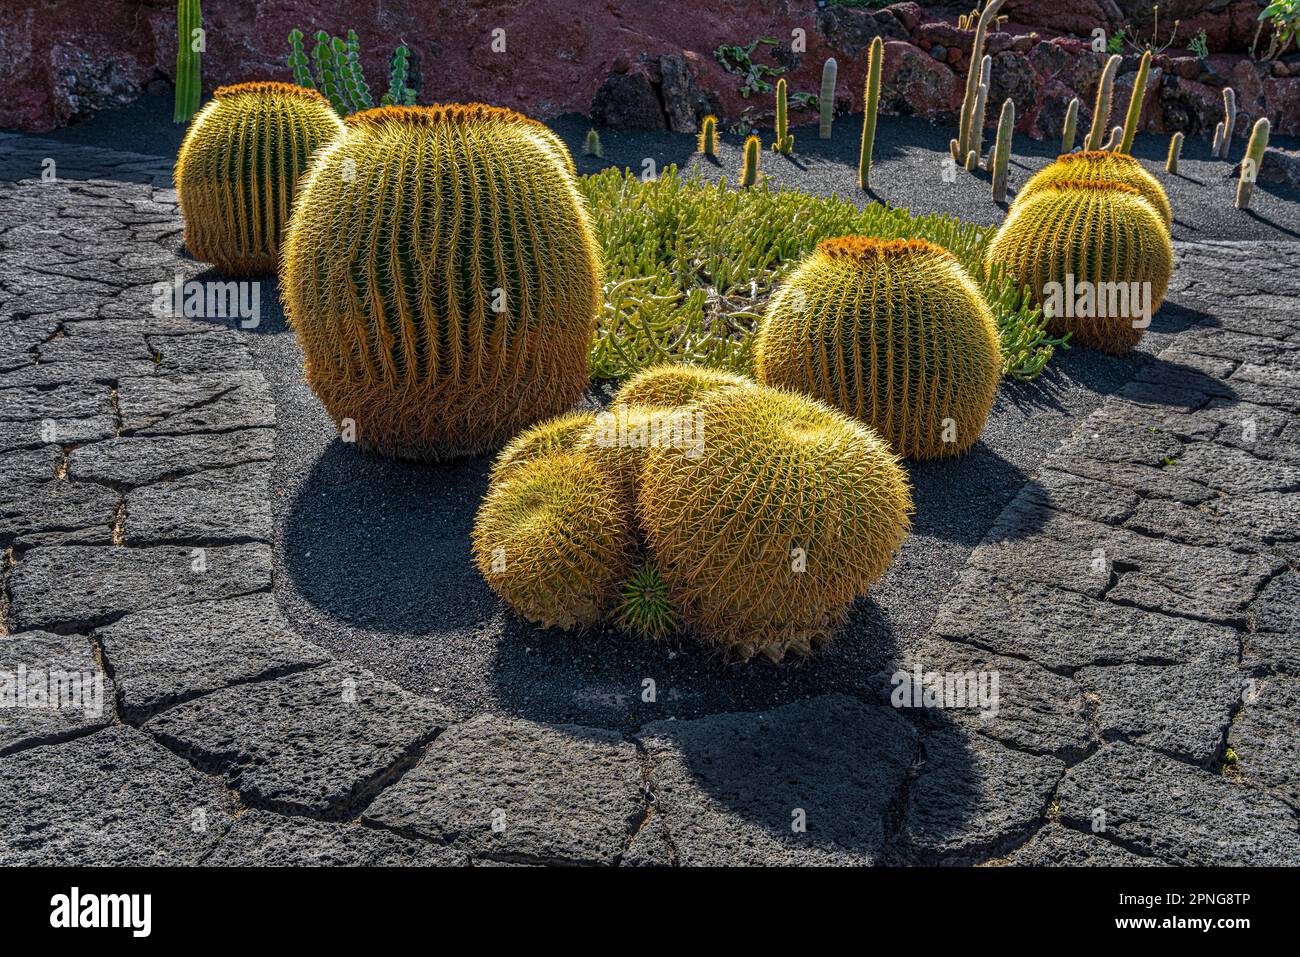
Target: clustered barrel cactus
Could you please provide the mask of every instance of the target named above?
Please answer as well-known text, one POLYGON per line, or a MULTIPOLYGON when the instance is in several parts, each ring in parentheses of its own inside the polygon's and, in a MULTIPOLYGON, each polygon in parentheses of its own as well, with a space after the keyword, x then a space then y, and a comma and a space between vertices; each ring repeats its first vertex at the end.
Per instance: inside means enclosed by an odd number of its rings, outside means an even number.
POLYGON ((346 132, 317 158, 302 188, 287 239, 282 281, 286 312, 304 351, 308 382, 337 423, 351 422, 358 446, 394 456, 439 460, 495 449, 523 427, 569 409, 587 384, 587 353, 603 291, 598 249, 572 174, 572 157, 548 128, 508 109, 475 105, 379 108, 348 117, 346 132))
POLYGON ((318 92, 286 83, 256 82, 218 88, 188 129, 178 155, 174 179, 184 222, 184 245, 196 259, 210 262, 229 275, 248 275, 275 271, 279 258, 283 232, 289 220, 298 180, 305 175, 312 153, 343 133, 343 123, 318 92))
POLYGON ((1113 151, 1082 151, 1059 156, 1056 161, 1040 170, 1029 179, 1017 194, 1013 209, 1050 184, 1063 181, 1103 181, 1118 182, 1136 189, 1158 212, 1166 227, 1172 225, 1172 209, 1164 189, 1156 178, 1148 172, 1137 159, 1125 153, 1113 151))

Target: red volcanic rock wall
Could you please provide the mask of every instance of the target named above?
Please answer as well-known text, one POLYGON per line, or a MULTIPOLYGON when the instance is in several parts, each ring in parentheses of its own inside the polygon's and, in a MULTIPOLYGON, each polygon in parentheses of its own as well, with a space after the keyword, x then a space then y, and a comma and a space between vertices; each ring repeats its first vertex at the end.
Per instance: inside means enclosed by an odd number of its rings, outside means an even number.
MULTIPOLYGON (((824 58, 839 60, 838 108, 858 110, 869 41, 879 34, 886 44, 881 111, 955 122, 974 31, 956 30, 956 17, 975 3, 897 3, 879 10, 819 6, 817 0, 374 0, 205 0, 203 12, 208 44, 203 64, 204 87, 261 78, 288 79, 286 36, 291 29, 358 32, 372 89, 383 89, 389 53, 400 39, 410 47, 422 102, 480 100, 513 107, 542 118, 568 112, 588 113, 601 125, 690 131, 705 112, 717 112, 725 123, 769 120, 771 95, 741 96, 741 79, 723 69, 712 52, 720 44, 746 45, 760 36, 776 37, 779 47, 758 46, 754 60, 786 68, 792 92, 817 92, 824 58)), ((5 0, 0 6, 0 126, 41 131, 130 101, 147 85, 169 83, 175 74, 175 3, 168 0, 5 0)), ((1260 65, 1242 55, 1254 34, 1260 0, 1172 0, 1162 13, 1184 17, 1178 43, 1156 59, 1143 115, 1144 129, 1210 132, 1221 115, 1220 88, 1230 82, 1238 93, 1240 135, 1255 116, 1269 115, 1279 132, 1300 133, 1300 55, 1260 65), (1204 64, 1186 52, 1185 43, 1204 27, 1213 56, 1204 64)), ((1007 0, 1002 12, 1009 18, 988 36, 994 63, 989 115, 1008 96, 1016 102, 1019 131, 1056 138, 1070 97, 1080 96, 1085 123, 1103 57, 1087 43, 1097 27, 1110 34, 1125 24, 1143 39, 1151 33, 1150 4, 1128 0, 1007 0)), ((1130 55, 1120 73, 1121 98, 1131 85, 1138 57, 1130 55)), ((1161 43, 1173 25, 1161 15, 1161 43)), ((813 120, 808 111, 794 114, 795 123, 813 120)))

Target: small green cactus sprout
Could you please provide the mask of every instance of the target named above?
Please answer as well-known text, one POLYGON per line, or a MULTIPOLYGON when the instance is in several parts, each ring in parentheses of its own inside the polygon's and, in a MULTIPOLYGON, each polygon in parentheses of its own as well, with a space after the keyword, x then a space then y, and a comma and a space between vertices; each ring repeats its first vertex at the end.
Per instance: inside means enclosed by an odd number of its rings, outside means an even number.
POLYGON ((1063 127, 1061 153, 1068 153, 1073 150, 1076 137, 1079 102, 1078 98, 1072 98, 1068 106, 1063 127))
POLYGON ((1122 140, 1123 136, 1123 126, 1114 126, 1102 150, 1113 152, 1122 152, 1118 147, 1122 140))
POLYGON ((1119 152, 1127 153, 1131 152, 1133 142, 1136 134, 1147 85, 1152 54, 1149 49, 1143 53, 1140 63, 1138 73, 1134 83, 1123 129, 1122 139, 1118 148, 1119 152))
MULTIPOLYGON (((883 59, 883 42, 878 35, 872 41, 869 52, 867 74, 864 93, 864 112, 859 165, 859 187, 864 191, 870 189, 870 172, 880 90, 883 59)), ((994 0, 996 4, 1002 0, 994 0)))
POLYGON ((833 57, 826 60, 823 67, 821 87, 818 101, 820 117, 819 134, 820 139, 827 140, 831 138, 834 111, 835 91, 837 80, 837 61, 833 57))
POLYGON ((1254 124, 1244 157, 1240 164, 1241 168, 1235 204, 1237 209, 1247 209, 1269 139, 1270 131, 1270 121, 1266 118, 1261 118, 1254 124))
POLYGON ((967 172, 975 172, 978 168, 978 154, 972 149, 967 155, 964 167, 967 172))
POLYGON ((1085 150, 1093 151, 1102 149, 1110 114, 1114 79, 1122 60, 1121 56, 1113 55, 1108 60, 1099 79, 1090 131, 1085 144, 1085 150))
POLYGON ((717 158, 717 117, 713 115, 708 115, 703 118, 697 142, 698 151, 708 157, 717 158))
POLYGON ((994 201, 999 204, 1005 202, 1007 190, 1007 172, 1011 147, 1012 133, 1015 121, 1015 108, 1013 100, 1009 98, 1004 101, 1000 115, 990 167, 992 174, 992 193, 994 201))
POLYGON ((788 130, 787 81, 783 78, 776 83, 776 125, 775 134, 776 138, 772 145, 772 149, 788 156, 792 151, 794 139, 788 130))
POLYGON ((751 135, 745 140, 740 185, 744 188, 749 188, 755 186, 758 180, 761 149, 761 142, 757 135, 751 135))
POLYGON ((986 81, 983 72, 985 39, 989 23, 993 21, 1005 0, 990 0, 978 19, 975 30, 959 125, 958 150, 954 155, 954 161, 963 162, 968 153, 975 149, 975 138, 973 128, 975 120, 975 109, 981 81, 986 81))
POLYGON ((1223 159, 1228 159, 1230 155, 1232 139, 1234 135, 1237 112, 1235 97, 1235 91, 1230 87, 1225 87, 1222 92, 1225 116, 1223 123, 1223 132, 1218 154, 1223 159))
POLYGON ((584 145, 583 151, 585 155, 603 159, 603 150, 597 130, 593 128, 588 131, 584 145))
POLYGON ((1166 164, 1166 171, 1171 174, 1177 175, 1180 156, 1184 138, 1183 132, 1176 132, 1171 139, 1166 164))
POLYGON ((660 641, 670 636, 678 630, 677 613, 670 598, 667 585, 653 560, 645 560, 621 587, 620 601, 614 613, 615 621, 621 630, 633 637, 649 641, 660 641))

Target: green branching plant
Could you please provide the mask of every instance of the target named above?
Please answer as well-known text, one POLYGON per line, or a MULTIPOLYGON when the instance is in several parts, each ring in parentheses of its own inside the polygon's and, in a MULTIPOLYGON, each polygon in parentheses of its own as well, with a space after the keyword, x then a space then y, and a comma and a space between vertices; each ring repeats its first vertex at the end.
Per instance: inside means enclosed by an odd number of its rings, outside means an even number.
POLYGON ((1127 153, 1131 152, 1132 146, 1138 127, 1149 74, 1152 53, 1148 49, 1142 57, 1131 94, 1120 144, 1118 148, 1120 152, 1127 153))
POLYGON ((865 191, 870 189, 870 173, 880 91, 883 60, 883 42, 878 35, 872 41, 869 52, 867 73, 864 92, 864 111, 859 166, 859 188, 865 191))
POLYGON ((823 239, 846 235, 927 239, 951 251, 977 282, 993 310, 1001 341, 1004 374, 1027 379, 1038 375, 1063 340, 1047 336, 1046 321, 1026 291, 998 274, 983 276, 982 257, 994 230, 940 215, 914 217, 906 210, 873 203, 862 209, 842 197, 821 198, 764 184, 741 191, 669 167, 655 180, 644 182, 632 171, 611 169, 577 180, 591 213, 607 272, 604 301, 591 354, 591 376, 616 380, 661 362, 688 363, 745 373, 751 370, 753 332, 776 285, 823 239))
POLYGON ((1241 166, 1235 204, 1238 209, 1248 209, 1254 184, 1258 176, 1270 135, 1270 121, 1266 118, 1260 118, 1254 125, 1241 166))
MULTIPOLYGON (((339 115, 345 116, 373 108, 375 104, 360 64, 360 45, 356 32, 350 29, 345 37, 331 37, 326 31, 318 31, 314 36, 314 44, 309 59, 304 45, 302 32, 295 28, 290 33, 288 39, 290 50, 288 62, 295 84, 320 91, 339 115)), ((392 55, 388 88, 380 100, 380 105, 414 105, 417 91, 408 85, 410 50, 404 45, 399 45, 392 55)))
POLYGON ((818 99, 819 113, 819 138, 824 140, 831 139, 837 79, 837 61, 833 57, 827 59, 824 64, 820 91, 818 99))
POLYGON ((200 0, 177 0, 177 40, 176 77, 173 120, 177 123, 187 123, 198 111, 201 98, 201 57, 205 44, 202 29, 200 0))
POLYGON ((788 155, 792 152, 794 139, 788 130, 787 82, 784 78, 778 80, 775 92, 776 105, 775 140, 772 144, 772 150, 788 155))
POLYGON ((1063 126, 1061 153, 1068 153, 1073 150, 1076 137, 1079 103, 1078 98, 1072 98, 1068 106, 1063 126))
POLYGON ((1176 132, 1171 139, 1166 164, 1166 171, 1171 174, 1177 175, 1179 163, 1184 136, 1182 132, 1176 132))
POLYGON ((1188 42, 1188 48, 1202 63, 1207 59, 1209 54, 1208 47, 1208 38, 1206 30, 1202 29, 1188 42))
POLYGON ((1005 203, 1007 190, 1007 172, 1011 148, 1012 134, 1015 121, 1015 108, 1013 100, 1007 98, 1003 104, 997 129, 994 149, 990 162, 990 167, 992 174, 992 195, 996 203, 1005 203))
POLYGON ((1269 27, 1269 46, 1260 59, 1271 60, 1284 54, 1300 33, 1300 0, 1272 0, 1259 15, 1257 29, 1251 44, 1250 52, 1254 57, 1260 35, 1265 28, 1269 27))
POLYGON ((752 58, 755 51, 760 45, 775 46, 780 44, 776 38, 764 36, 756 39, 747 46, 729 45, 721 45, 714 50, 714 56, 726 71, 741 78, 742 84, 740 90, 741 95, 746 98, 756 93, 769 93, 773 91, 773 84, 767 81, 769 77, 778 77, 785 72, 785 67, 774 67, 754 62, 752 58))
POLYGON ((1113 55, 1108 60, 1099 79, 1090 130, 1084 147, 1088 152, 1103 149, 1111 108, 1114 79, 1123 58, 1118 55, 1113 55))
POLYGON ((982 76, 985 41, 989 23, 994 20, 1005 0, 989 0, 977 21, 959 123, 958 150, 953 157, 956 162, 965 163, 968 155, 974 148, 973 126, 975 121, 974 114, 982 76))

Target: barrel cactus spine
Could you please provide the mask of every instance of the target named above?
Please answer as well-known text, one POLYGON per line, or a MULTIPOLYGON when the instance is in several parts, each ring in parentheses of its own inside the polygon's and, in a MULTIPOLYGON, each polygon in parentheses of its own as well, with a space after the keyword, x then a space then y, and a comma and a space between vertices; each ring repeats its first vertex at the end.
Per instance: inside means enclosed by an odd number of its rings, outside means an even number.
POLYGON ((1090 130, 1084 145, 1085 151, 1094 151, 1102 149, 1106 137, 1111 107, 1114 80, 1122 60, 1121 56, 1113 55, 1107 61, 1099 78, 1090 130))
POLYGON ((1105 150, 1099 151, 1083 151, 1059 156, 1055 162, 1040 170, 1031 177, 1017 195, 1013 207, 1023 202, 1044 186, 1066 180, 1115 181, 1136 189, 1154 206, 1167 227, 1172 226, 1172 209, 1163 187, 1157 179, 1144 168, 1140 161, 1128 154, 1105 150))
POLYGON ((754 381, 737 374, 718 369, 677 364, 660 364, 640 371, 625 382, 614 395, 614 403, 673 409, 696 402, 707 394, 723 389, 755 385, 754 381))
POLYGON ((532 426, 515 435, 503 448, 493 464, 491 475, 494 482, 519 466, 551 453, 580 451, 596 419, 595 413, 586 411, 561 414, 532 426))
POLYGON ((348 117, 346 132, 318 156, 300 192, 288 233, 281 277, 288 317, 304 350, 308 382, 336 422, 353 421, 358 445, 384 455, 439 461, 491 450, 528 425, 571 408, 587 383, 587 354, 602 296, 600 255, 583 202, 554 137, 539 124, 508 109, 472 104, 423 107, 382 107, 348 117))
POLYGON ((1046 184, 1027 198, 1018 201, 988 247, 986 268, 1000 267, 1030 292, 1048 315, 1048 331, 1054 336, 1069 334, 1071 342, 1114 354, 1124 354, 1138 343, 1163 300, 1173 271, 1173 252, 1169 232, 1156 209, 1138 190, 1112 180, 1064 180, 1046 184))
POLYGON ((178 199, 184 221, 184 244, 191 254, 230 275, 251 275, 275 271, 299 180, 306 175, 313 152, 340 136, 345 126, 318 92, 287 83, 261 82, 220 87, 194 119, 179 150, 175 173, 178 199))
POLYGON ((824 140, 831 139, 834 112, 836 86, 837 82, 837 61, 833 57, 828 59, 824 62, 820 91, 818 99, 819 113, 819 138, 824 140))
POLYGON ((1248 209, 1254 184, 1258 176, 1270 134, 1270 121, 1266 118, 1261 118, 1254 124, 1241 167, 1235 203, 1237 209, 1248 209))
POLYGON ((638 502, 645 539, 684 627, 729 656, 745 661, 759 655, 774 662, 806 653, 829 640, 851 606, 884 573, 907 532, 911 501, 906 474, 881 439, 865 426, 805 396, 772 388, 723 389, 701 399, 698 405, 708 424, 708 438, 701 456, 692 457, 670 448, 651 448, 642 475, 638 502))
POLYGON ((978 286, 949 252, 924 240, 889 240, 852 236, 824 240, 792 273, 772 297, 755 339, 755 374, 760 383, 803 392, 868 424, 902 456, 915 459, 961 455, 977 440, 994 400, 1001 373, 1001 353, 995 320, 978 286))

